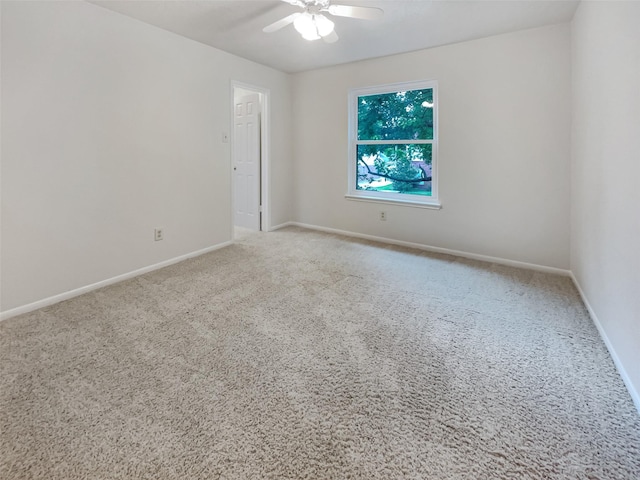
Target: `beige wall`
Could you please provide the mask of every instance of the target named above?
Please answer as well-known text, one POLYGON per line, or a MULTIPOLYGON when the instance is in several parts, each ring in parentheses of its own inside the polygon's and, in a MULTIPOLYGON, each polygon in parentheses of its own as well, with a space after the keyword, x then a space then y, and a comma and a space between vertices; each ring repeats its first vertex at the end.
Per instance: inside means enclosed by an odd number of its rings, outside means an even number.
POLYGON ((448 46, 301 73, 294 76, 294 153, 297 207, 293 219, 301 223, 544 266, 565 269, 569 267, 569 170, 570 148, 570 29, 568 25, 559 25, 497 36, 448 46), (364 202, 344 199, 347 188, 347 93, 350 88, 414 80, 437 80, 439 92, 439 190, 443 208, 436 210, 364 202), (387 221, 379 222, 379 212, 383 208, 387 213, 387 221))
POLYGON ((4 312, 231 241, 231 192, 230 143, 222 143, 222 131, 230 131, 231 83, 232 79, 266 88, 271 91, 272 143, 271 224, 280 224, 291 218, 290 76, 84 2, 2 2, 2 181, 1 311, 4 312), (164 241, 153 242, 154 227, 164 228, 164 241))
POLYGON ((573 113, 571 269, 582 290, 583 295, 640 410, 640 278, 640 27, 640 2, 581 2, 573 21, 573 113))

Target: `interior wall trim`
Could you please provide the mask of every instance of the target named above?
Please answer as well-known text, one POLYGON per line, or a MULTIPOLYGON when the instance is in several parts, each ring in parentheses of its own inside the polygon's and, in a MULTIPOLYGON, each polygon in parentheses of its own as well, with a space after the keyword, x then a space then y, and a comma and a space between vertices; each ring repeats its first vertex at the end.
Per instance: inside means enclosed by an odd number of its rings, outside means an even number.
POLYGON ((625 368, 588 300, 580 284, 572 271, 500 258, 420 244, 342 230, 297 222, 287 222, 272 228, 273 230, 290 226, 296 226, 326 232, 402 246, 478 260, 548 273, 569 276, 576 287, 593 323, 596 327, 630 395, 639 414, 640 414, 640 394, 633 384, 625 368))
POLYGON ((462 251, 433 246, 417 243, 398 240, 389 238, 330 228, 297 222, 288 222, 271 228, 273 230, 290 226, 296 226, 331 233, 396 245, 427 251, 451 255, 466 258, 509 266, 565 276, 570 276, 570 271, 563 269, 541 265, 523 262, 462 251))
POLYGON ((591 306, 585 293, 575 275, 571 272, 570 276, 579 293, 592 321, 596 327, 604 343, 607 348, 612 359, 631 397, 638 412, 640 415, 640 395, 627 373, 623 363, 617 353, 612 343, 609 339, 604 329, 595 312, 591 306))
POLYGON ((145 267, 104 280, 59 294, 2 312, 0 312, 0 321, 52 305, 107 286, 142 275, 143 274, 195 257, 223 248, 232 244, 232 240, 220 244, 179 256, 145 267))

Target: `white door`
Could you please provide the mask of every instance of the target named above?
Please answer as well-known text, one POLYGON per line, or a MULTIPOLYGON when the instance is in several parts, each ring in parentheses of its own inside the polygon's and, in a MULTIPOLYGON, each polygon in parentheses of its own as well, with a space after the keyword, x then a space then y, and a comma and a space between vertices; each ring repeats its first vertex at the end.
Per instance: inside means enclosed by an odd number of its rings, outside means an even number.
POLYGON ((237 226, 260 231, 260 111, 259 95, 256 93, 240 97, 235 101, 234 116, 234 189, 234 224, 237 226))

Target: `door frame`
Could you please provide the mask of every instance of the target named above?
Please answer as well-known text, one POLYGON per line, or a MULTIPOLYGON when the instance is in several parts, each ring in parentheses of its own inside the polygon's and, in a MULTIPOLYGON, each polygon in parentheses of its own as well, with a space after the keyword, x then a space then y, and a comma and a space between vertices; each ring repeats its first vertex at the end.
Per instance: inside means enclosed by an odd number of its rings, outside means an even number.
POLYGON ((233 168, 235 161, 235 153, 234 149, 235 139, 234 131, 235 93, 236 88, 251 91, 259 94, 261 102, 260 125, 260 145, 261 149, 260 168, 260 202, 261 206, 260 225, 260 230, 266 232, 271 230, 270 219, 269 191, 270 183, 270 90, 262 87, 234 80, 231 80, 230 91, 230 111, 231 127, 230 131, 231 163, 230 167, 231 189, 231 224, 232 240, 235 236, 234 230, 235 224, 234 216, 235 211, 234 207, 235 197, 235 182, 233 172, 233 168))

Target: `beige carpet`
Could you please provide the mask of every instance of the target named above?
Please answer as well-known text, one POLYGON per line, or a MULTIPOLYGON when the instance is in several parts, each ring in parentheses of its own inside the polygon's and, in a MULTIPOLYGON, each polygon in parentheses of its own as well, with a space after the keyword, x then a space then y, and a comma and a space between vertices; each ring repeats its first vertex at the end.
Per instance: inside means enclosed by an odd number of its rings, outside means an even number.
POLYGON ((0 477, 4 479, 514 479, 640 479, 640 418, 607 352, 569 279, 560 277, 290 228, 275 232, 244 237, 234 246, 0 323, 0 477))

